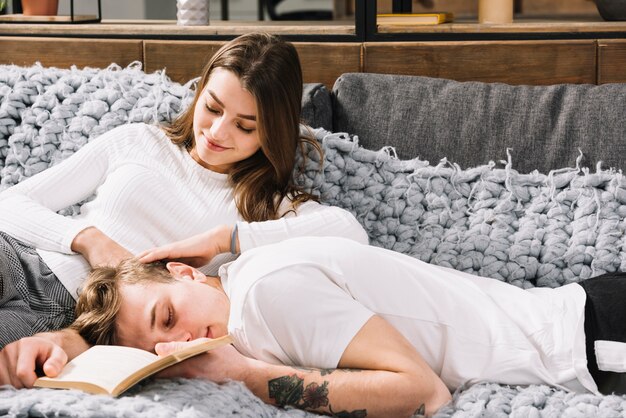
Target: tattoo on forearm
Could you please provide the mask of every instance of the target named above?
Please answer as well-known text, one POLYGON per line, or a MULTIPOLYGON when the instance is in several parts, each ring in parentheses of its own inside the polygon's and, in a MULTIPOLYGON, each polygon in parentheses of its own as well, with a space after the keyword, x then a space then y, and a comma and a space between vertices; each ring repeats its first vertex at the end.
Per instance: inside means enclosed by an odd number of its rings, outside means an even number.
MULTIPOLYGON (((275 401, 277 405, 282 407, 287 406, 292 406, 303 409, 317 409, 323 407, 328 407, 331 416, 343 418, 363 418, 368 415, 365 409, 350 411, 341 411, 337 412, 333 411, 328 399, 328 381, 324 381, 321 385, 316 382, 309 383, 305 388, 303 379, 294 374, 271 379, 268 383, 269 397, 275 401)), ((327 370, 327 374, 331 372, 327 370)))

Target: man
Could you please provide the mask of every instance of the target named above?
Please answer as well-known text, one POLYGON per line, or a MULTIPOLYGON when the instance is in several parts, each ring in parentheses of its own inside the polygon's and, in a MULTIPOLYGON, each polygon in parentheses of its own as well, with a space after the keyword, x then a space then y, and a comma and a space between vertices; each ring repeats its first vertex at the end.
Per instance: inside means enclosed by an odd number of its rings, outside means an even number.
POLYGON ((219 382, 229 379, 242 380, 258 396, 271 403, 348 416, 407 416, 419 410, 430 414, 450 399, 449 390, 482 380, 510 384, 544 383, 572 390, 598 392, 596 381, 603 379, 603 370, 623 371, 615 361, 623 357, 624 316, 620 312, 610 324, 599 324, 594 318, 605 319, 605 307, 622 304, 625 277, 599 278, 554 289, 521 290, 509 284, 427 264, 405 255, 336 238, 300 238, 251 250, 220 271, 220 278, 206 277, 194 268, 180 263, 167 263, 167 272, 159 267, 128 262, 115 269, 95 270, 79 300, 80 317, 75 326, 87 341, 131 345, 165 354, 181 344, 157 344, 162 341, 182 341, 233 334, 235 347, 225 347, 197 357, 166 371, 169 376, 203 377, 219 382), (600 341, 609 334, 618 341, 600 341))

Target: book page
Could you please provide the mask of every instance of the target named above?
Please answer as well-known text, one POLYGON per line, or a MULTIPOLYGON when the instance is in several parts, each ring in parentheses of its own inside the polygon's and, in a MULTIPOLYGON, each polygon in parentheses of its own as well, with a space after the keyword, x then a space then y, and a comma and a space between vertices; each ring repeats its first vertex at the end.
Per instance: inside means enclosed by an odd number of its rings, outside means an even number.
POLYGON ((42 377, 36 380, 34 386, 41 387, 80 389, 90 393, 106 393, 116 396, 143 379, 171 365, 220 346, 232 343, 233 338, 229 335, 213 339, 199 339, 194 343, 188 344, 182 349, 166 356, 160 357, 150 352, 130 347, 97 345, 84 352, 67 364, 59 376, 55 378, 42 377))
MULTIPOLYGON (((156 355, 146 351, 129 347, 97 345, 82 353, 70 362, 54 380, 58 382, 88 382, 101 388, 111 394, 115 387, 128 376, 143 368, 158 359, 156 355)), ((45 378, 38 379, 43 381, 51 379, 45 378)), ((78 384, 72 386, 78 388, 78 384)))

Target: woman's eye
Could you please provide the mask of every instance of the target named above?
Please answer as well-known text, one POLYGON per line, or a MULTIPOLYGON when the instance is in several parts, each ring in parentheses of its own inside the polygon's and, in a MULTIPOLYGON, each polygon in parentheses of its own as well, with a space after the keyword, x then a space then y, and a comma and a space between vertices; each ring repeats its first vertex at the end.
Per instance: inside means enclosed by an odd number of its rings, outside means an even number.
POLYGON ((220 111, 216 109, 209 106, 210 105, 205 104, 205 108, 211 113, 215 114, 219 114, 220 112, 220 111))
POLYGON ((246 128, 241 125, 237 125, 238 129, 239 129, 243 132, 247 134, 253 133, 254 129, 248 128, 246 128))

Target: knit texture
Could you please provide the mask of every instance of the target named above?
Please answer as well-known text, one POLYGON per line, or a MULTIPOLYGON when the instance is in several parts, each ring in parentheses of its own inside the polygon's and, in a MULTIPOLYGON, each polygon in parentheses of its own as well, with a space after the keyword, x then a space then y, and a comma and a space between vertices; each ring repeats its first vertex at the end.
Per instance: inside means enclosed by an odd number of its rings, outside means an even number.
POLYGON ((45 68, 39 65, 25 68, 14 66, 0 66, 0 191, 66 158, 91 139, 121 124, 135 122, 151 123, 169 121, 192 100, 193 94, 188 85, 184 86, 171 82, 164 72, 145 74, 137 62, 125 68, 113 65, 105 69, 67 69, 45 68))
MULTIPOLYGON (((325 154, 321 173, 319 158, 311 152, 297 181, 321 195, 323 202, 352 210, 368 231, 372 244, 410 254, 428 262, 502 280, 521 287, 556 286, 624 268, 624 222, 626 195, 622 173, 597 167, 593 170, 578 166, 543 173, 518 174, 510 158, 503 170, 492 164, 464 170, 445 160, 433 165, 421 160, 398 161, 391 146, 376 152, 360 148, 356 137, 317 130, 315 134, 322 141, 325 154)), ((122 123, 168 121, 185 107, 193 97, 190 87, 171 82, 163 72, 144 74, 138 66, 64 70, 37 66, 28 67, 0 66, 0 188, 6 188, 68 157, 92 138, 122 123)), ((151 380, 134 388, 118 399, 73 391, 0 389, 0 416, 68 416, 207 417, 244 416, 255 417, 318 416, 294 409, 284 410, 264 404, 238 382, 219 386, 202 380, 151 380)), ((438 417, 518 416, 612 417, 626 415, 626 397, 573 394, 539 385, 512 387, 485 383, 457 392, 452 404, 440 410, 438 417)))
POLYGON ((505 281, 520 287, 555 287, 602 274, 626 269, 625 252, 626 181, 621 171, 602 169, 599 162, 594 171, 578 165, 542 173, 519 174, 514 168, 510 157, 504 168, 495 168, 495 163, 464 170, 444 159, 434 166, 423 160, 398 160, 391 146, 376 152, 359 147, 357 137, 346 134, 316 130, 316 136, 323 144, 324 151, 323 172, 319 172, 319 159, 316 153, 310 152, 306 172, 299 176, 299 181, 308 188, 318 191, 325 203, 343 207, 353 212, 368 232, 371 244, 411 255, 430 263, 505 281))

